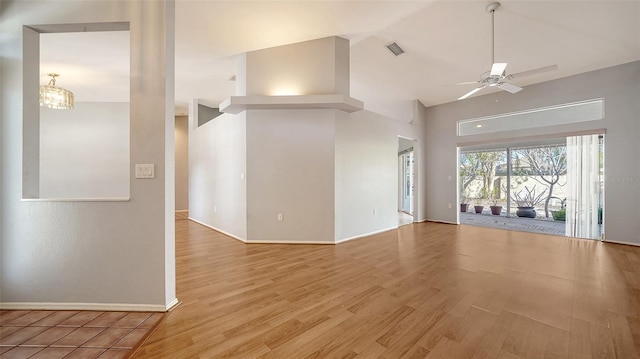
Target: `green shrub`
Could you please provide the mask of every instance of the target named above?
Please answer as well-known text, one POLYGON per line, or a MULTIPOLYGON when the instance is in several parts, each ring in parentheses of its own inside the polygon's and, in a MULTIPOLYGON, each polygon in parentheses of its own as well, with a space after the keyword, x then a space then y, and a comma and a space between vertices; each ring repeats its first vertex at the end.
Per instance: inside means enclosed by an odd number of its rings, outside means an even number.
POLYGON ((563 208, 557 211, 552 211, 552 214, 554 221, 565 221, 566 217, 566 210, 567 209, 563 208))

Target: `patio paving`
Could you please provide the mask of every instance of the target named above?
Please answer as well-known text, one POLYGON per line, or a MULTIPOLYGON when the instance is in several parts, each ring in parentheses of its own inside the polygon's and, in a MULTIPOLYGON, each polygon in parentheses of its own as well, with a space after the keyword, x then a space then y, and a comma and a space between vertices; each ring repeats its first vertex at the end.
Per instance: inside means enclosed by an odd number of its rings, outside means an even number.
POLYGON ((488 210, 480 214, 469 212, 460 212, 460 223, 464 224, 517 231, 537 233, 561 236, 565 236, 565 222, 555 221, 548 219, 536 218, 506 217, 503 212, 500 216, 492 215, 488 210))

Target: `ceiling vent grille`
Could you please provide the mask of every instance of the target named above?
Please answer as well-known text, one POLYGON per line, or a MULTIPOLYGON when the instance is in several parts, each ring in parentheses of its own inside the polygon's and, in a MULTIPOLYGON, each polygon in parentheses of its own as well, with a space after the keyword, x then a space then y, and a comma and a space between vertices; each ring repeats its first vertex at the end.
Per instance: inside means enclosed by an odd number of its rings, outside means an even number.
POLYGON ((405 51, 395 42, 392 43, 386 46, 395 56, 398 56, 404 53, 405 51))

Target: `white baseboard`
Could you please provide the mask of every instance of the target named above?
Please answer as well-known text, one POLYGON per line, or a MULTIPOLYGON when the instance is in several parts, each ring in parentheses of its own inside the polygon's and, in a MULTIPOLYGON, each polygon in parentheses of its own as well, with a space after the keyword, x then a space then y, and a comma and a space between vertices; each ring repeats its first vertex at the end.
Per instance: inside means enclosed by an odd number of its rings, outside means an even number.
POLYGON ((366 237, 394 230, 398 230, 398 226, 393 226, 395 227, 391 227, 384 229, 364 234, 362 234, 352 237, 336 240, 335 244, 347 242, 348 241, 366 237))
POLYGON ((168 304, 165 309, 165 311, 170 311, 174 309, 174 308, 180 304, 180 301, 176 298, 168 304))
POLYGON ((616 241, 606 240, 602 240, 602 242, 609 243, 625 245, 636 246, 640 246, 640 244, 628 242, 616 241))
POLYGON ((274 240, 246 240, 224 231, 220 229, 189 217, 188 219, 194 222, 214 230, 244 243, 251 244, 317 244, 324 245, 331 244, 331 245, 340 243, 381 233, 393 230, 397 230, 398 226, 396 226, 368 233, 359 235, 352 237, 334 241, 303 241, 295 240, 297 241, 274 240))
POLYGON ((247 244, 247 240, 244 239, 232 234, 220 229, 210 225, 194 219, 192 217, 188 217, 188 219, 194 222, 214 230, 232 238, 240 241, 247 244))
POLYGON ((168 310, 164 305, 142 304, 99 303, 60 303, 38 302, 0 302, 0 309, 7 310, 79 310, 102 311, 121 311, 144 312, 164 312, 168 310))
POLYGON ((214 230, 244 243, 251 244, 335 244, 335 242, 327 241, 320 242, 314 241, 294 241, 272 240, 247 240, 239 237, 220 229, 189 217, 188 219, 194 222, 214 230))
POLYGON ((330 241, 296 241, 274 240, 249 240, 245 243, 252 244, 316 244, 323 245, 332 244, 330 245, 336 244, 336 242, 330 241))
POLYGON ((460 223, 447 221, 440 220, 428 219, 426 219, 422 222, 431 222, 447 224, 457 225, 460 223))

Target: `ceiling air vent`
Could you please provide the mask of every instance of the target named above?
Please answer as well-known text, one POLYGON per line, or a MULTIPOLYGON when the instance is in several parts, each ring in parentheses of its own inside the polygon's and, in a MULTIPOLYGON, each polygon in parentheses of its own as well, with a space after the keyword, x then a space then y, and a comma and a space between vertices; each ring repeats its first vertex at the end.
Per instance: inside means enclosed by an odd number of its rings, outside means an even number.
POLYGON ((386 46, 395 56, 398 56, 405 52, 396 42, 394 42, 386 46))

